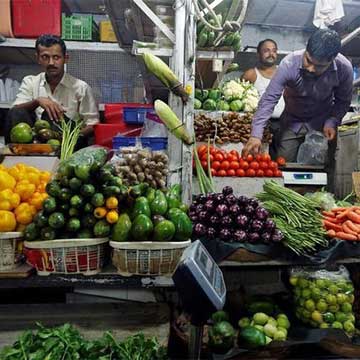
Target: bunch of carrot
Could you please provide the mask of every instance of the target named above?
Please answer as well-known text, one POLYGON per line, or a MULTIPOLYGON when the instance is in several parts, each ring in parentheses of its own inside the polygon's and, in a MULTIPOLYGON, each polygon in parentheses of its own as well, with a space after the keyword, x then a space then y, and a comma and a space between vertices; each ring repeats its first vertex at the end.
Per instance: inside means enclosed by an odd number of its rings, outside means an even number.
POLYGON ((337 238, 343 240, 356 241, 360 241, 360 206, 353 206, 351 207, 339 207, 335 208, 330 211, 322 211, 323 219, 323 226, 327 231, 327 235, 332 238, 337 238))

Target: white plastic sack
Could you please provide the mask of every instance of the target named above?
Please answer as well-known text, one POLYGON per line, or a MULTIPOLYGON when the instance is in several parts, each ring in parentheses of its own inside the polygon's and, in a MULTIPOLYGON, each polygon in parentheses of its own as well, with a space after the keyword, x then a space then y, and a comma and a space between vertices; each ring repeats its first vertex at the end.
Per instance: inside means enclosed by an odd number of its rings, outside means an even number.
POLYGON ((316 131, 311 131, 306 134, 304 143, 300 145, 297 156, 297 162, 301 164, 310 165, 324 165, 326 161, 327 157, 328 149, 328 141, 326 137, 320 132, 316 131))

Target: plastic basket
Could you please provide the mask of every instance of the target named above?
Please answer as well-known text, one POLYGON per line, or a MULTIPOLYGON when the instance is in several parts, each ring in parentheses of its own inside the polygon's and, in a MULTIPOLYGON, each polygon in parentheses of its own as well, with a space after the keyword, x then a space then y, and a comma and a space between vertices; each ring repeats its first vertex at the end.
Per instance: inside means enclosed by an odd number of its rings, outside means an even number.
MULTIPOLYGON (((149 148, 155 151, 166 150, 167 148, 168 139, 164 137, 140 137, 140 140, 143 147, 149 148)), ((136 144, 136 137, 115 136, 113 139, 113 149, 119 149, 123 147, 135 146, 136 144)))
POLYGON ((111 241, 110 245, 113 249, 112 261, 113 265, 117 267, 118 273, 124 276, 140 275, 145 276, 155 276, 159 275, 168 276, 172 275, 181 257, 184 250, 190 245, 191 241, 190 240, 182 242, 117 242, 111 241))
POLYGON ((16 266, 16 256, 17 242, 22 240, 22 232, 2 232, 0 235, 0 271, 6 271, 14 269, 16 266))
POLYGON ((147 113, 153 111, 153 108, 143 107, 136 108, 130 107, 125 107, 123 111, 123 115, 125 123, 131 125, 143 125, 146 117, 147 113))
POLYGON ((38 275, 46 276, 52 273, 61 274, 74 274, 93 275, 99 273, 104 264, 105 260, 106 246, 108 242, 108 238, 97 238, 95 239, 64 239, 44 241, 25 242, 24 244, 27 263, 36 269, 38 275))
POLYGON ((100 41, 103 42, 117 42, 117 39, 110 20, 105 20, 104 21, 100 21, 100 27, 99 25, 100 31, 100 41))
POLYGON ((68 40, 73 40, 94 41, 98 39, 99 35, 98 26, 94 21, 92 15, 75 15, 67 16, 64 14, 62 14, 62 38, 68 40))

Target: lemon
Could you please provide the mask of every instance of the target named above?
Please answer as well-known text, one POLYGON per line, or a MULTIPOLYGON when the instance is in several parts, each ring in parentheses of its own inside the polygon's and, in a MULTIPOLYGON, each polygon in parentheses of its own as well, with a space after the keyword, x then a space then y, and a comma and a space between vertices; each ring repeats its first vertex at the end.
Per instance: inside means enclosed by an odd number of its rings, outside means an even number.
POLYGON ((347 315, 345 313, 338 311, 340 312, 335 313, 336 322, 337 321, 342 323, 345 322, 347 319, 347 315))
POLYGON ((330 293, 331 294, 336 295, 339 291, 338 287, 336 285, 332 284, 328 289, 328 290, 330 293))
POLYGON ((298 278, 294 276, 291 276, 289 280, 289 281, 292 286, 296 286, 298 282, 298 278))
POLYGON ((305 301, 305 307, 308 311, 313 312, 315 309, 315 302, 313 300, 309 299, 305 301))
POLYGON ((302 297, 305 299, 309 299, 311 296, 311 290, 309 289, 303 289, 302 292, 302 297))
POLYGON ((325 288, 326 286, 326 284, 324 280, 322 279, 316 279, 315 283, 318 288, 325 288))
POLYGON ((300 278, 298 281, 298 285, 300 288, 304 288, 308 287, 309 283, 309 281, 303 278, 300 278))
POLYGON ((348 295, 347 296, 347 301, 351 304, 353 304, 355 299, 354 295, 352 294, 348 295))
POLYGON ((312 318, 311 317, 311 312, 307 311, 309 310, 303 309, 302 312, 302 317, 306 319, 312 318))
POLYGON ((346 295, 342 293, 339 293, 336 295, 338 304, 342 304, 346 302, 347 301, 347 297, 346 295))
POLYGON ((316 305, 316 309, 322 313, 327 311, 328 306, 327 303, 323 300, 319 300, 316 305))
POLYGON ((330 305, 328 308, 328 309, 331 313, 335 313, 339 311, 339 305, 337 304, 335 305, 330 305))
POLYGON ((341 329, 343 329, 343 327, 341 323, 337 321, 336 321, 332 323, 332 328, 341 329))
POLYGON ((341 311, 345 313, 351 313, 352 311, 352 307, 351 303, 346 302, 342 304, 341 307, 341 311))
POLYGON ((321 290, 318 288, 316 287, 312 289, 312 293, 311 295, 312 299, 316 301, 320 299, 321 297, 321 290))
POLYGON ((329 324, 328 324, 325 322, 320 324, 320 328, 323 329, 329 328, 329 324))
POLYGON ((343 327, 346 332, 351 334, 355 332, 355 328, 354 324, 350 321, 348 320, 343 323, 343 327))
POLYGON ((316 310, 312 312, 311 317, 312 320, 318 323, 322 323, 323 321, 322 314, 318 311, 316 310))
POLYGON ((331 294, 330 294, 328 295, 327 295, 325 299, 328 305, 336 305, 337 303, 337 297, 335 295, 331 294))
POLYGON ((354 314, 347 314, 347 320, 352 322, 355 323, 355 319, 356 321, 354 314))

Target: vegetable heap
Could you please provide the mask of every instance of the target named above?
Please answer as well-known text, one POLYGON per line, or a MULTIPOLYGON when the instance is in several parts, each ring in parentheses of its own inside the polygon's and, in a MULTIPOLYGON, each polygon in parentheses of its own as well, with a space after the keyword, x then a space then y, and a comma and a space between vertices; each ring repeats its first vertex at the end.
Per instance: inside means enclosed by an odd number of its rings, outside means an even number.
POLYGON ((20 163, 8 168, 0 164, 0 232, 23 231, 26 225, 32 222, 33 218, 42 207, 42 203, 48 196, 45 192, 45 188, 50 178, 51 174, 46 171, 41 171, 37 168, 20 163))
POLYGON ((265 209, 269 211, 278 229, 280 229, 284 236, 284 244, 300 256, 317 250, 319 246, 327 247, 328 243, 325 237, 325 231, 322 227, 322 217, 318 210, 317 205, 314 201, 305 197, 290 189, 284 187, 272 180, 265 182, 262 193, 258 194, 257 197, 261 202, 265 209))
MULTIPOLYGON (((209 139, 218 144, 225 144, 229 142, 236 143, 246 143, 250 137, 251 133, 251 125, 253 114, 249 113, 242 114, 235 112, 218 113, 218 112, 213 113, 203 112, 195 114, 194 123, 194 128, 196 137, 196 141, 206 141, 209 139)), ((262 141, 264 143, 270 143, 272 138, 269 127, 266 127, 262 141)))
POLYGON ((85 339, 76 329, 69 324, 54 328, 46 328, 38 324, 38 328, 35 332, 29 331, 24 332, 12 346, 5 347, 0 354, 2 360, 97 360, 164 360, 167 358, 166 353, 166 349, 160 345, 155 337, 146 339, 142 333, 131 336, 120 342, 116 341, 112 334, 108 331, 99 339, 90 341, 85 339))
POLYGON ((190 207, 189 215, 194 224, 193 230, 194 236, 212 239, 219 238, 224 241, 231 242, 245 242, 256 243, 261 242, 265 243, 278 242, 282 240, 282 233, 275 227, 275 223, 269 217, 269 212, 260 206, 256 199, 250 198, 243 196, 236 197, 233 193, 233 189, 227 186, 223 188, 222 193, 213 193, 205 195, 198 195, 190 207))
POLYGON ((276 161, 272 161, 270 155, 266 153, 256 155, 256 158, 249 154, 247 157, 241 157, 237 150, 228 151, 230 152, 212 146, 201 145, 197 147, 197 153, 203 168, 206 172, 210 166, 211 176, 226 177, 282 177, 282 171, 277 167, 285 165, 285 159, 281 157, 277 157, 276 161), (210 154, 208 157, 208 150, 210 154))
POLYGON ((222 111, 247 112, 255 112, 257 108, 259 97, 257 90, 251 82, 236 80, 230 80, 225 82, 222 88, 218 89, 212 89, 208 90, 196 89, 195 94, 194 108, 212 111, 218 110, 222 111))

